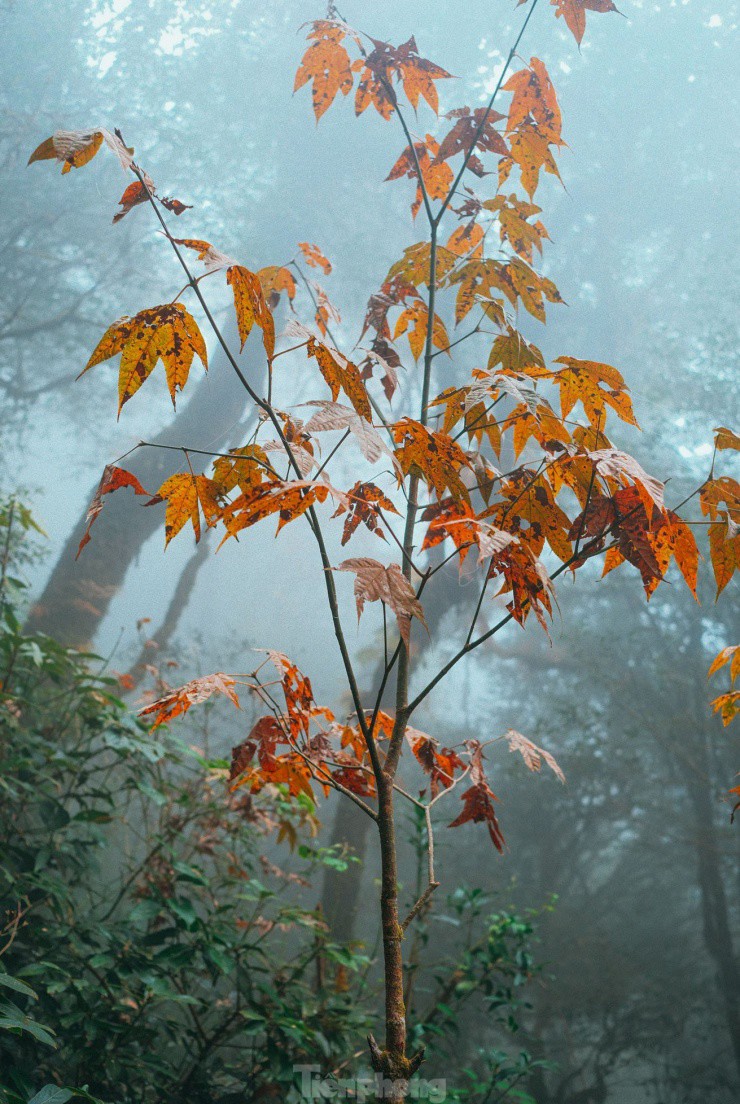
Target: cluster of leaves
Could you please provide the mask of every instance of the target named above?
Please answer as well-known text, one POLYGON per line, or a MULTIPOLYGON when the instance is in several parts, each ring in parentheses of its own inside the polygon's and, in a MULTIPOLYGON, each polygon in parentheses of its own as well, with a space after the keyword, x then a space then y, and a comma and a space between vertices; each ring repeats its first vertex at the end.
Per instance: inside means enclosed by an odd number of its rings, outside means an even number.
MULTIPOLYGON (((496 907, 493 895, 482 889, 462 885, 448 896, 436 915, 420 923, 416 939, 416 954, 407 967, 407 991, 416 1013, 410 1037, 411 1046, 426 1047, 431 1056, 424 1077, 445 1077, 445 1100, 462 1103, 493 1099, 516 1101, 520 1104, 534 1104, 534 1099, 524 1087, 539 1063, 524 1048, 515 1053, 501 1045, 515 1038, 531 1008, 527 993, 541 972, 533 957, 534 918, 496 907), (462 951, 455 941, 449 949, 440 933, 442 926, 467 933, 462 951), (427 951, 433 950, 434 963, 427 975, 422 971, 427 951)), ((422 858, 423 838, 418 852, 422 858)))
MULTIPOLYGON (((233 748, 230 775, 233 791, 246 786, 252 795, 274 785, 284 786, 291 797, 304 796, 314 803, 317 788, 327 796, 331 787, 353 799, 375 818, 375 813, 362 799, 377 796, 373 761, 359 724, 339 723, 331 710, 315 702, 310 681, 283 653, 268 651, 266 660, 248 676, 217 674, 196 679, 168 693, 142 709, 140 716, 151 720, 154 728, 169 722, 215 694, 223 694, 238 708, 242 707, 235 686, 244 685, 268 710, 253 726, 247 738, 233 748), (268 662, 277 671, 278 679, 265 679, 264 670, 268 662)), ((521 755, 529 771, 540 771, 543 760, 562 782, 565 775, 551 755, 514 730, 484 744, 470 739, 454 747, 441 747, 438 740, 407 725, 405 740, 428 782, 432 805, 465 778, 470 784, 462 793, 463 809, 449 826, 454 827, 470 822, 485 822, 494 846, 503 852, 504 841, 493 804, 496 799, 485 774, 484 748, 505 740, 510 750, 521 755)), ((382 765, 386 758, 386 746, 393 733, 394 718, 380 709, 369 721, 375 734, 376 752, 382 765)))
POLYGON ((708 676, 710 677, 729 663, 730 682, 732 689, 728 692, 719 696, 712 701, 714 712, 719 713, 725 726, 730 724, 740 710, 740 691, 734 690, 734 683, 740 672, 740 645, 730 645, 721 650, 715 658, 709 669, 708 676))

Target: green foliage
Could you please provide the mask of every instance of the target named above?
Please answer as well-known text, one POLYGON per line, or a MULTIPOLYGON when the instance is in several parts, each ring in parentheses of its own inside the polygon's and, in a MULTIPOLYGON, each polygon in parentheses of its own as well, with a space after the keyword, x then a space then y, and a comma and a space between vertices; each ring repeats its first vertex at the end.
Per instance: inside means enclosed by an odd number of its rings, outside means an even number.
MULTIPOLYGON (((351 860, 339 848, 318 846, 311 802, 286 801, 278 788, 254 797, 242 789, 229 796, 224 763, 206 759, 159 728, 155 736, 129 714, 118 696, 119 680, 104 673, 100 659, 68 649, 48 637, 23 633, 19 613, 26 587, 22 575, 34 519, 17 503, 0 503, 0 550, 3 554, 0 635, 0 1104, 62 1104, 73 1097, 101 1104, 222 1104, 298 1100, 299 1066, 319 1067, 319 1078, 364 1072, 356 1041, 371 1028, 377 988, 376 962, 359 947, 333 944, 320 915, 305 905, 312 873, 326 866, 341 873, 351 860), (274 829, 292 846, 291 873, 279 869, 263 852, 274 829)), ((433 1043, 435 1058, 423 1075, 446 1077, 454 1100, 517 1099, 509 1094, 530 1067, 526 1054, 513 1059, 492 1045, 459 1070, 457 1032, 469 1006, 505 1035, 516 1028, 520 989, 532 975, 530 922, 493 909, 480 890, 458 890, 434 919, 454 936, 445 964, 419 997, 426 1004, 413 1043, 433 1043)), ((420 954, 427 943, 428 919, 414 937, 420 954)))

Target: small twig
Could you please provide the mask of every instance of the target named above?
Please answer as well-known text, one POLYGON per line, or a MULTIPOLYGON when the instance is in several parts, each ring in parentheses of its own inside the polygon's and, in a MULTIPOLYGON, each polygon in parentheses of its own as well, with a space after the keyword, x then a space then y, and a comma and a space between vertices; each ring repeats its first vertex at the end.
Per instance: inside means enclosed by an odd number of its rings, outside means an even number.
POLYGON ((331 450, 312 478, 317 479, 325 469, 330 461, 347 439, 352 431, 348 428, 340 439, 331 450))
POLYGON ((480 321, 475 327, 446 346, 431 353, 431 358, 433 359, 443 353, 448 353, 453 348, 480 332, 480 321))
POLYGON ((429 883, 422 895, 417 901, 401 924, 401 931, 405 934, 408 928, 413 921, 423 909, 433 894, 439 886, 438 882, 429 883))
POLYGON ((401 925, 401 929, 404 934, 415 918, 421 913, 440 884, 435 878, 434 861, 434 840, 431 816, 431 804, 423 805, 424 810, 427 834, 428 878, 428 885, 416 902, 401 925))

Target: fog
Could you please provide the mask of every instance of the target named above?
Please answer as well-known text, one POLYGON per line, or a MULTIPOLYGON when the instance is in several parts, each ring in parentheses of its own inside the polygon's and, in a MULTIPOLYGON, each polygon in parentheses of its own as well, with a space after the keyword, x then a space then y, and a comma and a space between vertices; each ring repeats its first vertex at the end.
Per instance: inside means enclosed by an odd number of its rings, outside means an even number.
MULTIPOLYGON (((58 166, 26 164, 31 151, 56 128, 119 127, 161 192, 194 205, 176 221, 179 234, 208 240, 253 268, 289 261, 299 241, 317 242, 335 266, 326 283, 342 314, 334 333, 343 349, 355 346, 368 297, 403 250, 424 233, 409 220, 410 183, 384 182, 404 139, 373 112, 356 119, 348 99, 315 124, 307 91, 291 95, 306 22, 323 13, 293 0, 257 5, 242 0, 6 2, 0 7, 3 280, 0 284, 1 492, 21 491, 48 535, 46 556, 31 577, 37 598, 62 557, 74 573, 70 540, 105 465, 165 430, 170 442, 217 451, 238 444, 254 415, 234 392, 225 360, 214 344, 207 379, 196 365, 177 412, 186 415, 197 386, 199 406, 186 440, 160 379, 116 416, 116 368, 108 362, 74 381, 112 319, 171 299, 185 281, 144 205, 113 226, 111 213, 127 181, 112 156, 59 179, 58 166)), ((568 782, 526 774, 504 756, 493 770, 508 847, 501 859, 472 828, 439 845, 442 884, 481 884, 522 908, 555 907, 541 917, 538 957, 547 967, 524 1031, 532 1052, 554 1064, 531 1089, 539 1103, 731 1104, 740 1086, 740 1030, 738 975, 738 833, 724 796, 736 769, 737 734, 710 714, 706 670, 719 647, 740 640, 736 580, 717 607, 707 584, 699 607, 673 575, 646 606, 637 573, 625 567, 601 583, 594 564, 560 587, 551 644, 535 625, 512 626, 454 671, 413 722, 444 740, 517 728, 553 751, 568 782), (718 907, 730 929, 730 958, 708 928, 718 907)), ((671 479, 666 497, 676 504, 708 473, 714 426, 738 423, 737 4, 734 0, 623 0, 621 16, 591 14, 581 50, 546 4, 534 13, 521 52, 543 58, 557 87, 567 145, 558 160, 563 184, 549 176, 536 194, 549 234, 541 270, 555 281, 568 305, 549 307, 547 326, 519 318, 522 330, 550 359, 565 354, 617 365, 629 384, 642 432, 627 428, 620 441, 651 473, 671 479)), ((251 647, 278 647, 311 675, 317 699, 338 707, 344 681, 321 582, 321 566, 307 528, 258 525, 219 550, 207 540, 187 601, 172 611, 174 591, 196 548, 186 531, 164 553, 160 514, 120 500, 109 500, 104 515, 152 527, 103 603, 91 643, 115 671, 127 671, 170 611, 176 615, 155 661, 177 658, 176 682, 215 670, 251 670, 251 647)), ((485 102, 522 19, 514 0, 470 0, 465 4, 343 0, 341 17, 377 37, 400 43, 414 34, 421 52, 457 75, 441 89, 443 108, 485 102)), ((325 839, 346 837, 367 861, 334 920, 342 935, 374 938, 363 897, 371 892, 376 860, 349 817, 333 826, 334 797, 323 813, 325 839)), ((382 620, 371 608, 355 626, 349 575, 338 581, 352 650, 369 684, 382 650, 382 620)), ((303 349, 275 362, 276 389, 286 404, 311 398, 303 349)), ((419 685, 448 650, 457 612, 453 607, 415 675, 419 685)), ((203 285, 228 333, 231 325, 228 290, 215 278, 203 285)), ((225 713, 213 742, 226 749, 242 724, 225 713)), ((241 357, 246 373, 260 372, 258 338, 253 334, 241 357)), ((378 554, 372 535, 353 541, 352 556, 378 554)), ((351 479, 351 456, 331 474, 342 487, 351 479)), ((446 386, 444 358, 436 358, 436 389, 446 386)), ((180 456, 162 458, 165 474, 181 469, 180 456)), ((330 878, 323 894, 330 915, 334 888, 330 878)))

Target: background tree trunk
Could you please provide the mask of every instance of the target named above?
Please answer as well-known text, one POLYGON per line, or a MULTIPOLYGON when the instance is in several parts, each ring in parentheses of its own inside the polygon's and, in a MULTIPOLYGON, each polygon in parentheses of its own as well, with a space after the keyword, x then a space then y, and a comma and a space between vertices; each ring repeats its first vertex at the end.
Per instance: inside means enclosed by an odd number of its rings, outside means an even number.
MULTIPOLYGON (((52 635, 69 646, 84 647, 90 644, 129 568, 147 539, 162 528, 161 512, 155 509, 142 509, 142 498, 122 492, 105 508, 96 522, 92 540, 79 559, 75 559, 80 540, 85 530, 87 508, 79 517, 60 554, 41 595, 29 612, 26 629, 52 635)), ((246 392, 219 349, 214 354, 208 376, 199 383, 187 404, 153 440, 155 444, 178 445, 222 451, 235 444, 244 429, 240 423, 249 402, 246 392)), ((163 449, 150 448, 137 451, 124 464, 153 495, 165 479, 178 467, 176 454, 163 449)), ((242 369, 248 380, 261 390, 264 371, 264 356, 261 345, 256 338, 248 343, 241 357, 242 369)), ((193 470, 202 470, 208 464, 208 457, 191 455, 193 470)), ((230 347, 237 347, 235 326, 230 347)), ((97 485, 91 489, 88 502, 92 500, 97 485)))

